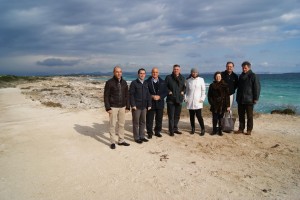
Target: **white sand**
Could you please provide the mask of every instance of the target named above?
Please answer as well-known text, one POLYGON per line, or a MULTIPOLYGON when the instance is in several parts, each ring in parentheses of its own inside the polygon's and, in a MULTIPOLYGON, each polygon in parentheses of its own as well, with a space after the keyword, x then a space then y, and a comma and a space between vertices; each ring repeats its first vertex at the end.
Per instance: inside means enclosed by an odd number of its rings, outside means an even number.
MULTIPOLYGON (((166 117, 163 125, 164 129, 163 138, 152 138, 148 143, 138 144, 133 142, 131 127, 131 114, 127 113, 126 128, 126 140, 131 143, 130 147, 117 146, 115 150, 109 149, 108 116, 103 108, 82 110, 62 108, 49 108, 42 105, 37 101, 33 101, 22 95, 20 89, 0 89, 0 146, 0 200, 45 199, 65 200, 70 199, 74 200, 91 199, 197 199, 299 199, 300 195, 300 141, 299 128, 300 118, 296 116, 263 115, 255 119, 254 126, 254 131, 251 136, 226 134, 222 137, 206 134, 203 138, 197 134, 189 135, 189 122, 187 118, 181 120, 180 125, 185 134, 171 137, 166 134, 167 122, 166 117)), ((205 118, 206 129, 211 130, 211 118, 205 118)))

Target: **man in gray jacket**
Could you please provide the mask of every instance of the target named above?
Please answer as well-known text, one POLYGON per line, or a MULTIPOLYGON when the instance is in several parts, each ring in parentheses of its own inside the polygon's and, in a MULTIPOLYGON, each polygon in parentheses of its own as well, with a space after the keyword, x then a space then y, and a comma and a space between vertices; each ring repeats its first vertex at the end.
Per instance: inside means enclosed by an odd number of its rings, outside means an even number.
POLYGON ((252 72, 250 62, 246 61, 242 63, 242 67, 243 73, 239 76, 237 94, 236 100, 238 104, 239 126, 239 130, 235 132, 236 134, 243 133, 244 133, 245 125, 245 114, 247 114, 247 130, 246 135, 251 135, 251 134, 253 127, 253 111, 254 105, 258 102, 260 94, 260 82, 256 74, 252 72))

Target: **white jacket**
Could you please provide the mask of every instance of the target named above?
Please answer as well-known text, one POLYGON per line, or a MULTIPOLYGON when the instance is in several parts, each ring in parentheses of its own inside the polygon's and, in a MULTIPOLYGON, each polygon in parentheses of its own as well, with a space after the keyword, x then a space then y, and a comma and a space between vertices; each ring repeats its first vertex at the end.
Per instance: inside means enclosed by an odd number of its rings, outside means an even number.
POLYGON ((187 109, 195 110, 198 109, 202 109, 203 107, 203 103, 206 97, 206 92, 205 94, 206 88, 205 83, 203 78, 199 77, 194 78, 192 77, 188 79, 186 83, 186 90, 185 99, 187 107, 187 109))

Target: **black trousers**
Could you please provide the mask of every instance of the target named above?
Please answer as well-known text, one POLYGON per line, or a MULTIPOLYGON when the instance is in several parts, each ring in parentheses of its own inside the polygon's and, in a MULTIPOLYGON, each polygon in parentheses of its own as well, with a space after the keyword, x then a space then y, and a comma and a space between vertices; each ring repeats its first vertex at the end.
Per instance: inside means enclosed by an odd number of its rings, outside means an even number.
POLYGON ((202 115, 202 109, 198 109, 196 110, 189 110, 190 119, 190 123, 192 128, 195 128, 195 114, 197 118, 201 128, 202 129, 206 128, 204 127, 204 123, 202 115))
POLYGON ((252 131, 253 127, 253 111, 254 105, 252 104, 238 104, 238 108, 239 122, 239 130, 244 130, 245 128, 245 114, 247 114, 247 131, 252 131))
POLYGON ((155 127, 154 129, 155 133, 161 132, 162 128, 163 110, 164 109, 152 109, 147 111, 146 120, 146 125, 147 133, 149 134, 153 134, 153 126, 154 116, 155 118, 155 127))
POLYGON ((213 125, 213 131, 216 131, 217 129, 217 123, 220 130, 221 128, 221 119, 223 118, 224 114, 225 113, 212 113, 213 117, 212 121, 213 125))
POLYGON ((173 132, 178 131, 178 124, 180 117, 182 106, 181 104, 167 103, 167 109, 169 124, 169 132, 171 133, 175 133, 173 132))

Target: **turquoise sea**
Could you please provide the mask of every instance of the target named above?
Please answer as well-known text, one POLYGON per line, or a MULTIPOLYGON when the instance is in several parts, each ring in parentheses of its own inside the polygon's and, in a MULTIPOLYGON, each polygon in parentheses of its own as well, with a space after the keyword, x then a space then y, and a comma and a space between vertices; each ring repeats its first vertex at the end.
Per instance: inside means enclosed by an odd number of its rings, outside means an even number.
MULTIPOLYGON (((284 74, 257 74, 260 80, 261 84, 261 93, 259 101, 255 106, 255 112, 268 113, 275 109, 281 109, 289 107, 293 109, 298 113, 296 114, 300 114, 300 73, 288 73, 284 74)), ((204 79, 208 89, 209 84, 213 81, 213 74, 200 74, 200 75, 204 79)), ((123 76, 125 80, 130 81, 136 79, 136 74, 127 74, 123 76)), ((108 77, 96 78, 99 80, 107 80, 108 77)), ((204 103, 208 105, 207 99, 204 103)), ((160 77, 165 78, 165 74, 160 77)), ((185 78, 189 74, 184 74, 185 78)), ((233 105, 236 106, 236 103, 233 105)))

